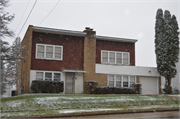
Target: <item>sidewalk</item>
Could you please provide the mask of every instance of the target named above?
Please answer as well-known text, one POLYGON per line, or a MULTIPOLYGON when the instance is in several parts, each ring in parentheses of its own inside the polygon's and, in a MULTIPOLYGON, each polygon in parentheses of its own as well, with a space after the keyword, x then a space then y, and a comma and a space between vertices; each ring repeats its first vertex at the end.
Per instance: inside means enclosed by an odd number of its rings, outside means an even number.
POLYGON ((135 106, 137 107, 133 106, 135 107, 127 107, 127 109, 125 110, 121 110, 120 107, 118 111, 118 109, 95 109, 97 110, 89 109, 76 110, 71 109, 67 110, 61 110, 57 111, 57 113, 49 115, 30 116, 16 117, 9 117, 12 118, 53 118, 64 117, 68 117, 85 116, 102 115, 116 114, 120 114, 137 113, 142 113, 153 112, 157 112, 174 111, 179 111, 179 107, 173 108, 160 108, 154 109, 156 108, 151 109, 147 109, 152 106, 135 106), (140 108, 138 110, 138 107, 142 107, 140 108))

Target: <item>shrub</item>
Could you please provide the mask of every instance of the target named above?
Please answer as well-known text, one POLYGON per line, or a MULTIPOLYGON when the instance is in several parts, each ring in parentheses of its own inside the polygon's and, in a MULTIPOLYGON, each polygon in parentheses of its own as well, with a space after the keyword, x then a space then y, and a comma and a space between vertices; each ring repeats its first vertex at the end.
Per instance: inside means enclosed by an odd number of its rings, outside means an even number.
POLYGON ((96 94, 96 87, 98 86, 98 82, 96 81, 86 81, 85 84, 85 93, 88 94, 96 94))
POLYGON ((133 88, 123 88, 109 87, 96 87, 96 94, 134 94, 135 92, 133 88))
POLYGON ((169 89, 168 87, 169 86, 165 84, 164 88, 162 89, 165 93, 166 94, 172 94, 172 87, 171 85, 169 89))
POLYGON ((34 93, 56 93, 63 92, 64 88, 64 82, 63 81, 59 82, 51 81, 45 81, 35 80, 33 81, 32 82, 31 87, 31 91, 34 93))
POLYGON ((138 83, 134 84, 132 84, 132 88, 134 89, 136 95, 137 94, 141 94, 142 92, 142 84, 138 83))

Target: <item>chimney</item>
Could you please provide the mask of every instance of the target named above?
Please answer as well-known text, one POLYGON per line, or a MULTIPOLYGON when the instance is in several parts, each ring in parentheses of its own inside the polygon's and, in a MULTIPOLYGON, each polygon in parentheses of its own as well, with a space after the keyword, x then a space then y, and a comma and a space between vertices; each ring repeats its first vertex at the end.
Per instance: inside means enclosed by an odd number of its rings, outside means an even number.
POLYGON ((92 34, 90 35, 95 34, 96 34, 95 30, 94 32, 93 29, 89 27, 85 27, 85 30, 82 32, 86 32, 88 34, 92 34))

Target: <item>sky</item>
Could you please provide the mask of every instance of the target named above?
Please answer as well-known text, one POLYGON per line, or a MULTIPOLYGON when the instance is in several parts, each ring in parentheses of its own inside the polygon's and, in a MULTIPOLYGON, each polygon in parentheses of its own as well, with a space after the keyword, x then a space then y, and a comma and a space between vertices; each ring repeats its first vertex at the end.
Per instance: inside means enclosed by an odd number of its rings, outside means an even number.
POLYGON ((155 46, 154 42, 155 30, 155 19, 157 10, 160 8, 164 11, 169 10, 171 14, 176 16, 178 21, 179 27, 180 29, 180 0, 59 0, 37 0, 37 1, 28 19, 27 18, 34 4, 36 0, 10 0, 9 6, 4 10, 10 13, 8 14, 14 14, 15 16, 14 20, 9 24, 9 28, 15 32, 15 38, 6 38, 5 40, 11 44, 18 35, 18 33, 22 40, 29 25, 52 28, 69 30, 82 31, 87 27, 93 28, 97 35, 113 37, 134 39, 138 40, 135 46, 136 66, 141 66, 156 67, 155 46), (50 12, 53 8, 53 10, 50 14, 50 12), (57 6, 54 8, 55 4, 57 6), (26 19, 28 21, 25 23, 26 19))

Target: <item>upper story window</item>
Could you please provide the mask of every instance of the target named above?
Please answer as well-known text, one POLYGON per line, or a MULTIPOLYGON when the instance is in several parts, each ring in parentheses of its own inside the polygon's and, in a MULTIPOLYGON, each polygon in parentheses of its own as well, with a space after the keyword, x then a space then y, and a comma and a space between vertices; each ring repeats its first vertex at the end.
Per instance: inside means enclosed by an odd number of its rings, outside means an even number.
POLYGON ((102 50, 101 53, 101 63, 114 64, 129 65, 130 63, 130 59, 129 52, 125 52, 111 51, 102 50))
POLYGON ((62 60, 63 58, 63 46, 55 45, 50 45, 40 44, 36 44, 36 58, 39 59, 43 59, 58 60, 62 60))

